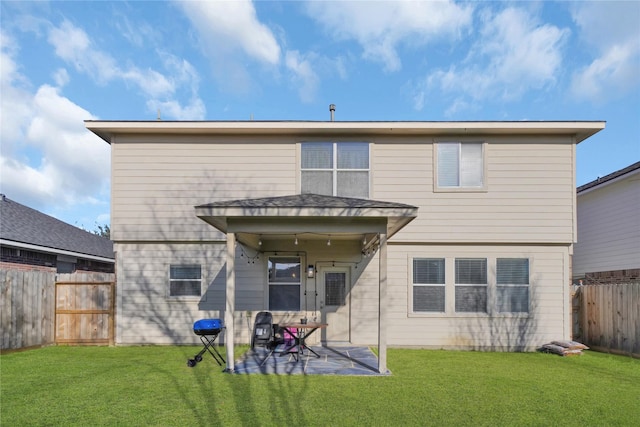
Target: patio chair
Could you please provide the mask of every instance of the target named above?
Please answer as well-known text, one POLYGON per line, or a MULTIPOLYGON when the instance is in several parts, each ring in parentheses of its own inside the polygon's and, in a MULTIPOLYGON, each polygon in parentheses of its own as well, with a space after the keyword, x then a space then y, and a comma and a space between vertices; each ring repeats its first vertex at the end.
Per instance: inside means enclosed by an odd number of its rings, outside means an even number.
POLYGON ((273 318, 270 312, 263 311, 257 313, 254 324, 251 340, 251 346, 252 350, 256 346, 261 346, 266 347, 271 343, 273 336, 273 318))
POLYGON ((284 343, 284 338, 282 330, 277 324, 273 324, 273 318, 272 313, 263 311, 256 314, 251 340, 251 347, 253 350, 256 346, 263 347, 269 351, 262 363, 264 363, 272 354, 278 345, 284 343))

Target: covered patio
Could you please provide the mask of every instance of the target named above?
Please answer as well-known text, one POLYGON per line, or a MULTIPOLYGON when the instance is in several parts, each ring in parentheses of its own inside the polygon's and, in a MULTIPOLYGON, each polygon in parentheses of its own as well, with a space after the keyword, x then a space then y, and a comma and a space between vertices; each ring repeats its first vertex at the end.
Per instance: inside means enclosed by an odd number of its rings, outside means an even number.
MULTIPOLYGON (((227 372, 234 372, 238 369, 233 358, 236 335, 234 331, 236 316, 236 266, 237 256, 236 247, 238 243, 257 252, 264 251, 267 247, 276 252, 286 247, 284 242, 298 241, 298 236, 304 235, 306 239, 319 241, 324 240, 328 246, 333 241, 349 242, 358 246, 363 253, 377 252, 378 265, 377 314, 377 359, 366 359, 363 365, 375 364, 376 373, 386 374, 387 320, 386 305, 379 302, 385 301, 387 292, 387 240, 399 231, 417 216, 417 207, 399 203, 342 197, 324 196, 312 194, 297 194, 299 195, 215 202, 195 207, 196 215, 201 219, 227 235, 226 283, 226 296, 224 318, 226 329, 225 337, 227 372)), ((322 347, 323 354, 331 355, 331 347, 322 347)))

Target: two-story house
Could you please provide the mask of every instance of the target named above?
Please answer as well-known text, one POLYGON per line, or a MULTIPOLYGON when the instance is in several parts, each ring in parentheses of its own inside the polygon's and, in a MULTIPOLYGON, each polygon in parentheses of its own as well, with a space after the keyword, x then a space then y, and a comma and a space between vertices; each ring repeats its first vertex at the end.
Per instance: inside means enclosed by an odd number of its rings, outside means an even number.
POLYGON ((256 312, 270 310, 277 321, 307 317, 329 324, 316 339, 327 345, 378 345, 380 371, 386 370, 386 346, 408 346, 421 348, 527 350, 553 339, 570 339, 570 257, 576 236, 575 145, 604 128, 604 122, 316 122, 307 121, 175 122, 86 121, 86 127, 112 145, 112 188, 111 237, 115 244, 117 271, 116 343, 196 343, 191 323, 199 318, 220 317, 226 322, 227 368, 233 369, 233 345, 248 341, 256 312))

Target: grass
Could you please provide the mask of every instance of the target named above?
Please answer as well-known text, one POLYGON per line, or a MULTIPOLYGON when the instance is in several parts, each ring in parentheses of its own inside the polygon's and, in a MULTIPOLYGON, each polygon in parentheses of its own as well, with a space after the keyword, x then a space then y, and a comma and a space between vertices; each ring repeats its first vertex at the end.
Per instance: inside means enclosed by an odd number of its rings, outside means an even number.
POLYGON ((563 357, 537 353, 492 353, 388 349, 388 366, 394 374, 384 377, 226 375, 208 354, 195 368, 187 368, 186 361, 202 347, 49 347, 37 350, 7 354, 0 356, 0 424, 4 426, 55 425, 115 425, 176 426, 211 425, 234 426, 305 425, 365 425, 384 426, 407 425, 509 425, 560 425, 567 426, 598 425, 636 425, 640 416, 640 360, 588 351, 580 357, 563 357))

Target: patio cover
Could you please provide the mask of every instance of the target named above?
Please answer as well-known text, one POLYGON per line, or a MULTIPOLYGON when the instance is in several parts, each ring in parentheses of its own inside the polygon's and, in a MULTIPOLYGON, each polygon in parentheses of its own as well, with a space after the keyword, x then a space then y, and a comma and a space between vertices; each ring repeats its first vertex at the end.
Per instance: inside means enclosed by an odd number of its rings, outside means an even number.
POLYGON ((363 240, 365 236, 370 243, 374 239, 379 246, 379 275, 378 368, 381 373, 386 372, 386 307, 379 302, 385 300, 387 289, 387 240, 417 216, 417 207, 400 203, 353 198, 327 196, 312 194, 299 194, 288 196, 220 201, 194 207, 196 216, 227 235, 227 266, 225 323, 227 330, 225 341, 227 356, 227 370, 233 373, 235 290, 235 244, 236 240, 255 249, 259 247, 260 236, 267 235, 273 236, 309 233, 325 238, 329 234, 332 239, 354 239, 363 240))

